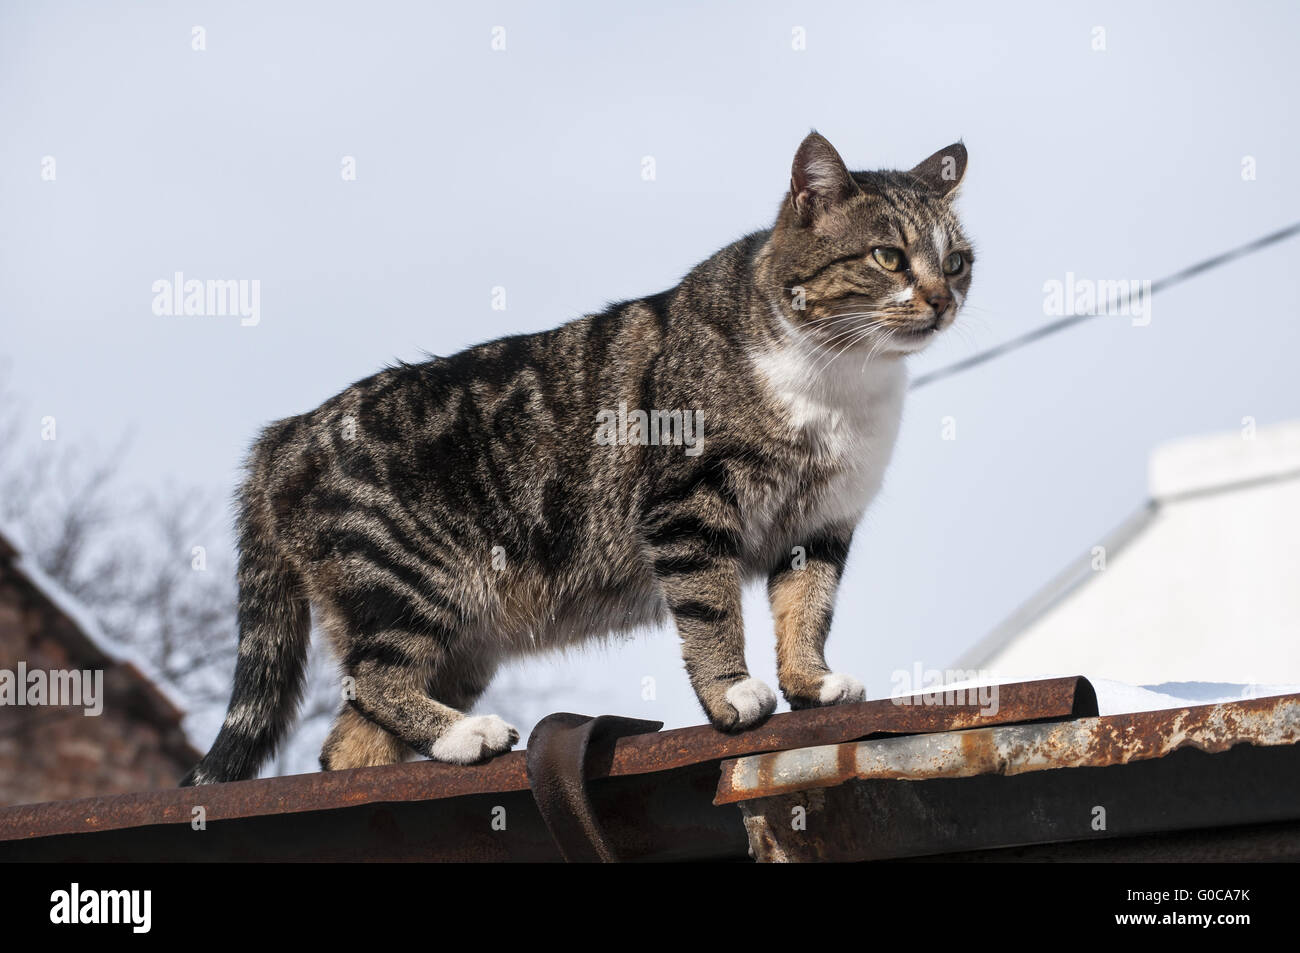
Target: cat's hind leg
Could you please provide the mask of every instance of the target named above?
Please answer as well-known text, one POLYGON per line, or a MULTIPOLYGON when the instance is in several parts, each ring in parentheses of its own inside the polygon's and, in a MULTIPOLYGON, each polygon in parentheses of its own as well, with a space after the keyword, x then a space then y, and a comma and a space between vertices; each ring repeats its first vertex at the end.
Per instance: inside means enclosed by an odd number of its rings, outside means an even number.
MULTIPOLYGON (((509 750, 519 739, 519 732, 497 715, 470 716, 430 695, 430 687, 467 684, 475 681, 478 673, 472 670, 463 678, 458 675, 456 661, 432 636, 389 628, 358 638, 344 662, 344 669, 355 679, 355 698, 348 703, 366 719, 383 728, 420 754, 438 761, 462 764, 477 763, 509 750)), ((465 703, 465 693, 448 688, 448 699, 465 703)))
POLYGON ((321 751, 320 762, 322 769, 328 771, 392 764, 410 760, 416 753, 391 732, 365 717, 348 704, 338 715, 321 751))
MULTIPOLYGON (((387 729, 363 716, 358 709, 346 704, 337 717, 321 751, 320 762, 322 769, 327 771, 401 763, 418 756, 416 751, 387 729)), ((461 711, 468 711, 482 694, 495 672, 495 667, 485 657, 460 665, 442 665, 440 670, 430 673, 427 694, 461 711)))

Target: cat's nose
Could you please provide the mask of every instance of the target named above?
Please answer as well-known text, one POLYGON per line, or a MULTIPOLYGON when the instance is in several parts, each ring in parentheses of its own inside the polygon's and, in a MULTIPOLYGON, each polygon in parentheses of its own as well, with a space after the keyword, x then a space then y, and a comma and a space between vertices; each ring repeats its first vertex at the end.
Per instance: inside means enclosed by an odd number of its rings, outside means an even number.
POLYGON ((941 291, 937 291, 929 294, 926 299, 928 304, 932 307, 937 315, 943 315, 951 304, 952 299, 951 295, 946 292, 941 291))

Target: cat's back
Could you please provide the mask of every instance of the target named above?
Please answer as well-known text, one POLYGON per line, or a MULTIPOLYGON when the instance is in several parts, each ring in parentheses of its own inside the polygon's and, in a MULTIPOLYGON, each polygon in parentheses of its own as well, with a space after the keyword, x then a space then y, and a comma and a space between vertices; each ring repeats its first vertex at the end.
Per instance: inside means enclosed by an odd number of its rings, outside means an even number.
POLYGON ((514 516, 527 513, 555 526, 576 526, 601 511, 590 506, 596 496, 620 512, 632 485, 619 477, 625 456, 594 451, 597 414, 628 399, 659 357, 667 325, 653 299, 623 302, 549 330, 494 339, 447 356, 434 356, 420 363, 400 362, 355 382, 307 412, 270 423, 254 443, 249 458, 250 480, 272 500, 282 518, 309 525, 326 509, 344 509, 372 500, 477 525, 475 531, 505 534, 514 516))

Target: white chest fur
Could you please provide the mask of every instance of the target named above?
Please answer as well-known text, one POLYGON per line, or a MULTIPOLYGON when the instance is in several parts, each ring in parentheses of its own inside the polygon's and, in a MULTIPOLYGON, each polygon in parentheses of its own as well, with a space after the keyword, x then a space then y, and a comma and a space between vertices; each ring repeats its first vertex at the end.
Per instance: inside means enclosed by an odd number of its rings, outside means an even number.
POLYGON ((777 406, 783 410, 789 427, 802 433, 813 449, 812 461, 819 469, 830 470, 830 478, 807 512, 805 529, 815 530, 828 525, 855 526, 881 486, 897 438, 908 374, 901 358, 877 356, 865 364, 863 354, 844 354, 827 364, 827 354, 794 343, 782 349, 754 357, 755 363, 777 406))

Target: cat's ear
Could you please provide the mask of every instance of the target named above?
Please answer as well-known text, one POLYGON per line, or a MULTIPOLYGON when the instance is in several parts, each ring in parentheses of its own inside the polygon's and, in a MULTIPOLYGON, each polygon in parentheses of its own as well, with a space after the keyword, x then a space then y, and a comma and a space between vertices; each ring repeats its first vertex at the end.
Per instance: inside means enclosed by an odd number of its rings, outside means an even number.
POLYGON ((837 151, 827 139, 814 131, 805 138, 797 150, 792 167, 790 201, 800 225, 810 225, 817 215, 861 191, 837 151))
POLYGON ((942 196, 947 195, 955 190, 962 180, 967 166, 967 151, 960 141, 938 151, 910 170, 910 174, 923 182, 928 188, 942 196))

